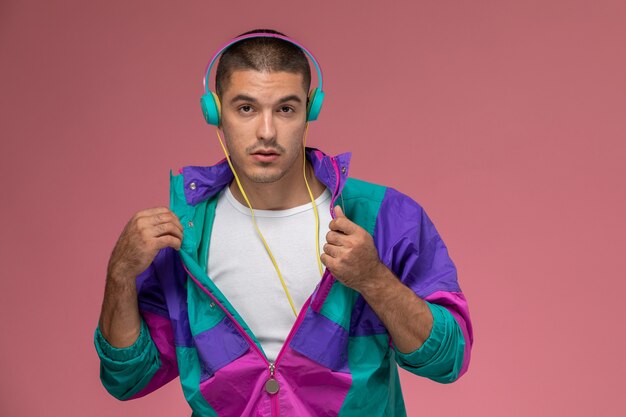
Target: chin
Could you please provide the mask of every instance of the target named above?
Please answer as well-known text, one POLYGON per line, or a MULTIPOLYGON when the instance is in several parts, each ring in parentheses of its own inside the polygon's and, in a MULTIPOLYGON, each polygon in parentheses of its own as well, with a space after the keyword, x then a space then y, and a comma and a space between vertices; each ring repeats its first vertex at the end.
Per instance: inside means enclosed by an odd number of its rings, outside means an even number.
POLYGON ((276 182, 283 178, 286 172, 269 172, 259 172, 251 173, 251 175, 247 175, 250 180, 255 183, 265 184, 272 183, 276 182))

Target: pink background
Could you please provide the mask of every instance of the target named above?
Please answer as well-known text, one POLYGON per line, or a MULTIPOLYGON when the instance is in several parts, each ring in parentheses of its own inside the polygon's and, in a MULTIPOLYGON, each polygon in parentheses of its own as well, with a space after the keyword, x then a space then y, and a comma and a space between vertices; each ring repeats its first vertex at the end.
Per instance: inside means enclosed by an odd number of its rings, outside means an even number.
POLYGON ((314 52, 324 67, 327 99, 319 121, 311 126, 310 143, 330 153, 353 151, 353 176, 394 186, 421 202, 436 223, 459 269, 462 287, 470 302, 476 341, 469 373, 454 385, 440 385, 403 373, 404 392, 410 416, 623 416, 626 408, 623 390, 625 326, 621 317, 625 275, 626 151, 626 1, 405 1, 382 7, 382 2, 228 2, 3 0, 0 4, 1 263, 0 300, 0 416, 189 416, 178 380, 147 398, 120 404, 101 388, 92 337, 98 318, 108 255, 124 223, 138 209, 168 203, 168 171, 189 164, 210 164, 222 158, 212 129, 203 123, 199 106, 203 68, 215 50, 233 35, 258 27, 273 27, 295 37, 314 52))

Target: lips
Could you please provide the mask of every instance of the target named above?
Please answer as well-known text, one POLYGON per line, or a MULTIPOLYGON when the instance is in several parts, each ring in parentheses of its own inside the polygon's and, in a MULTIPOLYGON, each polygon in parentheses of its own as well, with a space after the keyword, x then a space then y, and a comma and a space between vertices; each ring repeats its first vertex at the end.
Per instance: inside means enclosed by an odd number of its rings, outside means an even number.
POLYGON ((279 157, 279 153, 277 151, 269 149, 260 149, 262 150, 258 150, 251 154, 253 158, 260 162, 271 162, 278 158, 279 157))
POLYGON ((258 155, 256 154, 265 155, 278 155, 278 152, 277 152, 273 150, 259 150, 257 151, 256 151, 252 154, 258 155))

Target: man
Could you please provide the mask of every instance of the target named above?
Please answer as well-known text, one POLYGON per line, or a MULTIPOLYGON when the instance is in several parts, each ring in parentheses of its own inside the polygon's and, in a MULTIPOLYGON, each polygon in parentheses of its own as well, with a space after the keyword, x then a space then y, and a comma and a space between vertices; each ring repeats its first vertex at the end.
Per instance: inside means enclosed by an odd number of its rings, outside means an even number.
POLYGON ((466 302, 457 283, 456 270, 436 229, 417 202, 392 189, 347 178, 349 154, 332 157, 305 147, 307 121, 316 119, 323 94, 318 89, 309 97, 310 71, 305 52, 313 61, 321 79, 318 64, 306 49, 277 32, 265 30, 241 35, 221 50, 216 76, 217 100, 209 93, 202 98, 206 120, 220 126, 224 134, 227 160, 211 167, 187 167, 171 179, 171 207, 144 210, 134 215, 123 231, 111 255, 100 322, 95 335, 95 345, 101 360, 101 380, 111 394, 122 400, 144 396, 179 375, 186 398, 196 416, 393 416, 406 415, 396 365, 438 382, 452 382, 467 370, 472 340, 471 326, 466 302))

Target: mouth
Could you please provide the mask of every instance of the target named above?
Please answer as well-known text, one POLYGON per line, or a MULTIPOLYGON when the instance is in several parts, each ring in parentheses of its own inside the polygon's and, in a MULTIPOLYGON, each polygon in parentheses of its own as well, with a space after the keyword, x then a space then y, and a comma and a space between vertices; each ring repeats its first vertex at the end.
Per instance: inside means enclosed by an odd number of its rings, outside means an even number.
POLYGON ((250 155, 255 159, 260 162, 271 162, 277 159, 280 155, 278 152, 272 149, 260 149, 255 151, 250 155))
POLYGON ((261 149, 256 151, 252 154, 269 155, 278 155, 278 152, 272 149, 266 149, 268 150, 261 149))

